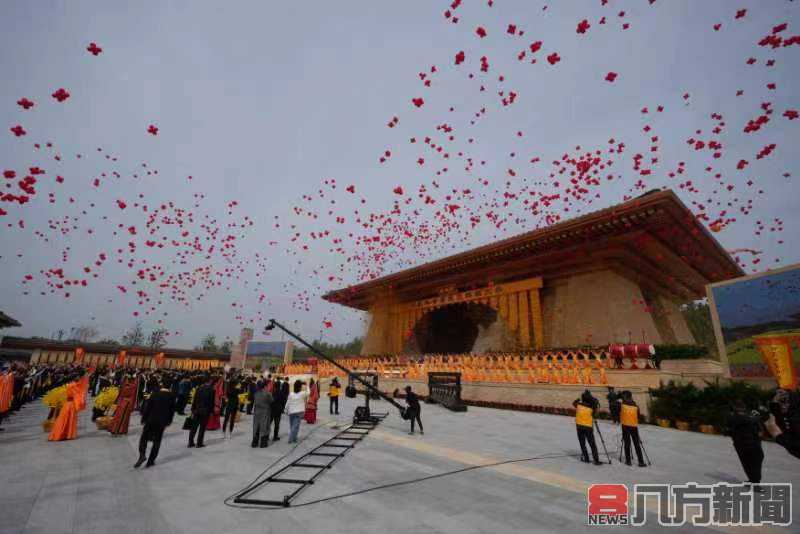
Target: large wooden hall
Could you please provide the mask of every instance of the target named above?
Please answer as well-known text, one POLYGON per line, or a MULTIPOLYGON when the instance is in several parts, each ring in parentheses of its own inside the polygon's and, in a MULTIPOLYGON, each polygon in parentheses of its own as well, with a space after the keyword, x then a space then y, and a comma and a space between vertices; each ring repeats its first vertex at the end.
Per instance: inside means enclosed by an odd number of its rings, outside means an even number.
POLYGON ((363 347, 363 355, 482 352, 573 347, 604 346, 615 343, 690 344, 695 342, 680 312, 679 305, 705 296, 705 285, 744 274, 738 265, 671 190, 648 193, 631 201, 337 291, 324 295, 326 300, 371 313, 371 320, 363 347))

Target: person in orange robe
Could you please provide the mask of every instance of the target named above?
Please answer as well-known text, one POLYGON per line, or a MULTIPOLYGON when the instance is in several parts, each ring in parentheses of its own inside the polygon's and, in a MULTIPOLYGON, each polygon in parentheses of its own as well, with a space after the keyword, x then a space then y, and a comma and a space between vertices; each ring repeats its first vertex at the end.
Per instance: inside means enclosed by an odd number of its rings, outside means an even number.
POLYGON ((11 407, 13 396, 14 374, 10 369, 0 379, 0 413, 7 412, 11 407))
POLYGON ((120 390, 117 401, 117 407, 114 413, 113 419, 108 428, 112 435, 124 435, 128 433, 131 414, 136 403, 138 389, 139 377, 134 380, 127 379, 120 390))
POLYGON ((79 382, 72 382, 67 385, 67 396, 66 400, 62 406, 49 434, 48 441, 59 441, 75 439, 77 436, 77 421, 78 417, 77 400, 80 395, 81 385, 79 382))
POLYGON ((81 378, 77 383, 79 387, 78 389, 78 393, 75 400, 77 411, 83 411, 86 407, 86 397, 88 392, 89 384, 89 378, 92 371, 91 370, 81 378))
POLYGON ((0 376, 0 424, 10 410, 13 396, 13 388, 14 376, 13 371, 9 370, 4 374, 0 376))

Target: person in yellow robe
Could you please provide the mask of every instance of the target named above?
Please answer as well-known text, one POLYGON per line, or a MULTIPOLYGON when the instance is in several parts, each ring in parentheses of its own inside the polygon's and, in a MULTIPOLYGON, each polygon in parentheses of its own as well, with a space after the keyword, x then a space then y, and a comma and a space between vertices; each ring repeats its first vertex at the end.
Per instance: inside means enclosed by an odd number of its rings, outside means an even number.
POLYGON ((595 366, 598 370, 599 374, 599 383, 604 385, 608 383, 605 366, 603 364, 601 359, 595 356, 595 366))
POLYGON ((583 384, 593 384, 594 382, 592 375, 592 371, 590 367, 587 359, 583 359, 581 369, 582 380, 583 384))
POLYGON ((554 366, 552 372, 551 383, 558 384, 562 384, 562 365, 559 360, 554 366))
POLYGON ((542 373, 542 378, 541 383, 551 383, 551 374, 553 366, 552 361, 547 361, 549 362, 541 367, 542 373))
POLYGON ((579 379, 579 374, 577 364, 574 360, 569 363, 569 384, 578 384, 580 380, 579 379))

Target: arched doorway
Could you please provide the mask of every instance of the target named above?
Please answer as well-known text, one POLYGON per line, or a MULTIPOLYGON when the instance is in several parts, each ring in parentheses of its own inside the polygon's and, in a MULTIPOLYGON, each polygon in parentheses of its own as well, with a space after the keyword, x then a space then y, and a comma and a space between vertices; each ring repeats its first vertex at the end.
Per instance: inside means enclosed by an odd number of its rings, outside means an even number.
POLYGON ((497 311, 485 304, 473 303, 456 303, 433 310, 423 315, 413 328, 413 337, 417 350, 423 353, 465 353, 471 351, 480 332, 484 330, 497 321, 498 317, 497 311))

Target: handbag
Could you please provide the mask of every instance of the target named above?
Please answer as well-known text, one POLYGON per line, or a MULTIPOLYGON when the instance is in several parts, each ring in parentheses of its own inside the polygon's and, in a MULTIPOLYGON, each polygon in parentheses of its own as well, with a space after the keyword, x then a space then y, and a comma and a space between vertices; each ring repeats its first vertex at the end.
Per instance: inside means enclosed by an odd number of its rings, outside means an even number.
POLYGON ((194 420, 192 416, 190 415, 185 418, 184 423, 182 429, 185 430, 191 430, 191 429, 194 424, 194 420))

